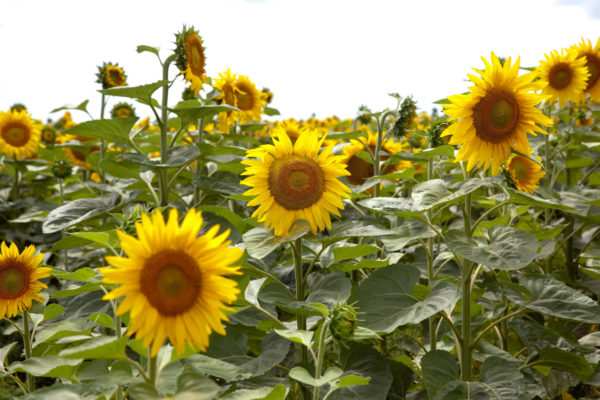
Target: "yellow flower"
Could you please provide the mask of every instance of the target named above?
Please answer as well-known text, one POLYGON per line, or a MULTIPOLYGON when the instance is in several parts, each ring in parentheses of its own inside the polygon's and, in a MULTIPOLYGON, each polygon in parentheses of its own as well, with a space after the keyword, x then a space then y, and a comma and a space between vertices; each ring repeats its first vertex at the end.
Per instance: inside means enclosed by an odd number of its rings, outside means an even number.
POLYGON ((111 113, 111 118, 126 118, 134 116, 136 116, 134 107, 128 103, 124 102, 119 102, 121 103, 118 103, 112 108, 111 113))
POLYGON ((101 84, 104 89, 121 86, 127 85, 126 80, 127 77, 123 69, 116 64, 108 63, 104 62, 102 66, 98 66, 97 78, 96 82, 101 84))
POLYGON ((186 82, 191 82, 191 88, 196 96, 202 88, 203 81, 206 77, 205 64, 205 54, 202 39, 192 25, 188 30, 185 26, 180 34, 176 34, 176 63, 182 74, 185 74, 185 78, 186 82))
POLYGON ((483 71, 475 69, 481 76, 468 75, 475 86, 470 87, 471 93, 451 96, 447 99, 452 103, 444 106, 444 110, 453 122, 440 136, 452 136, 448 144, 455 145, 462 144, 455 161, 468 160, 467 170, 471 170, 474 166, 482 165, 484 172, 491 165, 493 175, 497 174, 501 165, 505 162, 513 149, 523 154, 530 154, 530 146, 526 133, 546 132, 536 124, 548 126, 552 124, 551 120, 534 106, 546 97, 530 91, 538 89, 538 85, 532 82, 537 73, 532 72, 519 76, 519 58, 512 66, 510 56, 502 65, 496 55, 491 53, 492 65, 482 57, 485 67, 483 71))
POLYGON ((276 123, 276 126, 282 127, 286 132, 289 137, 294 143, 300 135, 301 130, 301 126, 295 119, 292 118, 276 123))
POLYGON ((38 280, 50 276, 51 267, 38 267, 43 258, 42 254, 34 255, 35 251, 35 247, 31 245, 25 248, 20 255, 19 251, 17 247, 13 242, 9 248, 3 240, 0 246, 0 319, 17 315, 18 311, 26 310, 30 308, 32 304, 32 300, 43 301, 43 298, 39 295, 39 291, 47 286, 38 280))
POLYGON ((102 180, 101 177, 98 172, 92 172, 90 175, 90 179, 95 182, 97 183, 101 183, 102 180))
POLYGON ((136 222, 137 239, 121 231, 117 231, 123 250, 128 257, 107 256, 106 261, 116 268, 100 268, 105 283, 120 285, 104 296, 105 301, 125 296, 117 310, 117 316, 130 311, 130 327, 127 333, 143 339, 144 348, 151 346, 151 356, 156 355, 167 337, 180 354, 184 352, 186 344, 204 351, 209 343, 209 336, 212 330, 225 335, 221 320, 228 320, 222 310, 232 310, 224 304, 235 301, 239 292, 236 282, 222 275, 239 274, 238 267, 232 265, 242 256, 242 249, 228 247, 230 243, 227 239, 229 230, 217 236, 220 227, 216 224, 202 236, 198 236, 203 222, 201 214, 192 209, 188 212, 179 227, 177 209, 171 209, 166 224, 160 211, 156 210, 151 218, 143 213, 141 223, 136 222))
POLYGON ((223 73, 219 73, 219 77, 213 86, 220 91, 220 95, 215 98, 223 104, 227 104, 239 108, 240 112, 231 111, 220 113, 218 117, 220 124, 219 129, 223 132, 228 132, 228 127, 237 121, 241 124, 256 121, 260 121, 263 108, 265 104, 265 99, 261 96, 261 92, 256 89, 255 84, 250 81, 248 77, 242 75, 232 74, 229 68, 223 73))
MULTIPOLYGON (((517 189, 531 194, 535 189, 539 187, 539 182, 545 175, 545 171, 543 171, 541 165, 530 159, 513 153, 506 163, 506 169, 512 181, 517 189)), ((541 160, 538 156, 538 159, 541 163, 541 160)))
POLYGON ((252 188, 243 194, 256 197, 248 202, 248 206, 259 206, 252 215, 265 224, 265 227, 274 229, 274 235, 285 236, 295 221, 302 219, 308 221, 313 233, 331 227, 330 213, 340 216, 338 209, 343 209, 341 197, 349 197, 350 189, 337 179, 349 174, 340 161, 342 157, 330 154, 334 146, 329 146, 319 153, 324 138, 319 139, 316 130, 304 130, 293 145, 283 128, 275 127, 271 134, 274 145, 267 144, 247 151, 247 157, 256 159, 248 159, 241 161, 248 166, 242 175, 251 175, 240 182, 252 188))
POLYGON ((584 57, 577 58, 577 54, 573 51, 567 52, 563 49, 560 54, 555 50, 550 53, 545 55, 545 60, 541 61, 537 71, 541 84, 543 85, 542 94, 551 95, 549 102, 553 104, 558 99, 560 108, 568 101, 575 103, 581 99, 582 92, 586 88, 589 75, 584 57))
MULTIPOLYGON (((362 142, 354 139, 350 140, 351 144, 344 146, 342 150, 344 154, 343 163, 347 165, 347 169, 350 174, 347 179, 350 184, 358 186, 363 184, 367 178, 374 176, 374 165, 365 161, 357 155, 363 151, 370 152, 375 152, 377 140, 377 136, 367 129, 368 138, 362 138, 362 142), (364 146, 368 145, 368 149, 364 146)), ((380 157, 381 161, 385 161, 391 155, 403 151, 405 145, 390 138, 382 142, 382 151, 388 154, 382 153, 380 157)), ((385 166, 381 171, 382 175, 406 170, 412 166, 412 162, 405 160, 399 160, 398 162, 385 166)))
POLYGON ((26 111, 8 111, 6 112, 0 112, 0 152, 8 155, 8 156, 16 159, 27 158, 33 155, 37 150, 41 135, 41 126, 30 118, 26 111))
POLYGON ((592 45, 591 41, 582 39, 579 45, 575 45, 570 49, 576 52, 577 58, 581 57, 585 58, 588 71, 590 75, 587 81, 587 84, 581 97, 585 99, 586 94, 589 93, 593 101, 598 102, 600 101, 600 85, 599 81, 600 75, 600 38, 595 45, 592 45))

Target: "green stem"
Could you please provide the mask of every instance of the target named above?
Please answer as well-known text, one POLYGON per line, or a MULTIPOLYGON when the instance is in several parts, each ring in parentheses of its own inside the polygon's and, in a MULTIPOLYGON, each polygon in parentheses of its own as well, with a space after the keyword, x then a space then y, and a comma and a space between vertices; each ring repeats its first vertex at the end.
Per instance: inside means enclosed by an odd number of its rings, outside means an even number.
MULTIPOLYGON (((168 95, 169 85, 164 85, 162 91, 161 116, 160 125, 161 134, 160 135, 160 148, 161 164, 168 164, 168 132, 167 128, 168 108, 167 110, 168 102, 168 95)), ((161 168, 157 170, 158 180, 160 188, 161 206, 166 206, 168 203, 169 191, 167 169, 165 168, 161 168)), ((163 73, 162 77, 163 81, 168 81, 169 66, 175 58, 175 54, 171 54, 165 61, 163 65, 163 73)))
MULTIPOLYGON (((428 272, 427 285, 430 287, 435 277, 433 267, 433 257, 434 237, 427 238, 427 254, 428 272)), ((428 317, 429 334, 430 350, 436 350, 437 340, 436 330, 435 325, 435 316, 428 317)), ((433 180, 433 157, 430 157, 428 161, 427 170, 427 176, 428 180, 433 180)), ((431 209, 427 211, 427 218, 430 222, 433 216, 433 212, 431 209)))
MULTIPOLYGON (((298 238, 292 246, 292 249, 294 257, 295 274, 296 288, 296 300, 302 303, 305 299, 304 292, 304 280, 302 264, 302 238, 298 238)), ((297 326, 298 330, 306 330, 306 315, 297 315, 297 326)), ((300 357, 301 361, 307 361, 308 357, 307 351, 302 345, 301 348, 300 357)))
MULTIPOLYGON (((23 310, 23 335, 24 343, 25 359, 29 359, 32 355, 32 351, 31 334, 29 327, 29 314, 27 310, 23 310)), ((28 373, 26 373, 26 385, 28 392, 33 392, 35 389, 34 377, 28 373)))
POLYGON ((59 183, 59 189, 60 201, 60 205, 63 205, 64 200, 63 198, 64 194, 63 179, 61 178, 58 179, 59 183))
MULTIPOLYGON (((201 152, 201 145, 203 140, 204 124, 204 118, 200 118, 198 121, 198 134, 196 142, 197 147, 201 152)), ((199 158, 196 161, 196 167, 195 176, 200 178, 202 171, 202 165, 199 158)), ((196 186, 194 193, 193 200, 193 204, 197 204, 199 200, 200 196, 200 187, 196 186)))
POLYGON ((20 195, 19 190, 20 192, 19 183, 19 164, 18 160, 14 157, 14 184, 13 188, 14 192, 14 200, 16 201, 19 199, 20 195))
POLYGON ((148 349, 148 377, 149 383, 156 387, 157 379, 157 358, 151 356, 151 350, 152 346, 149 346, 148 349))
MULTIPOLYGON (((106 151, 106 143, 104 139, 101 139, 100 146, 100 151, 99 162, 101 163, 104 159, 106 151)), ((106 100, 105 95, 106 94, 102 93, 101 101, 100 120, 104 120, 104 113, 106 104, 106 100)), ((101 169, 99 169, 99 173, 101 178, 101 183, 104 183, 104 177, 103 173, 101 169)))
MULTIPOLYGON (((319 340, 319 344, 316 363, 315 368, 315 379, 318 380, 321 378, 321 372, 323 364, 323 358, 324 352, 326 345, 327 335, 329 327, 329 319, 327 318, 323 323, 319 340)), ((313 400, 319 400, 319 391, 320 387, 314 386, 313 400)))
MULTIPOLYGON (((472 366, 471 328, 471 295, 472 263, 464 258, 461 269, 462 297, 462 332, 461 361, 461 377, 463 381, 469 381, 473 378, 471 374, 472 366)), ((465 195, 464 214, 464 229, 467 237, 471 238, 471 194, 465 195)))

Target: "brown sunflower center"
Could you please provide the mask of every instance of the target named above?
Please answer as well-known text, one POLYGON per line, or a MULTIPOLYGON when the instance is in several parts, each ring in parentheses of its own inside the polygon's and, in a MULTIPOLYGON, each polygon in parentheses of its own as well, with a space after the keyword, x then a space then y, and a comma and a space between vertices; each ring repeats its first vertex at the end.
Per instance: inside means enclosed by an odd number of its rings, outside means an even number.
POLYGON ((514 158, 511 163, 511 167, 513 179, 516 181, 521 182, 527 179, 528 175, 529 175, 527 166, 526 165, 524 161, 523 161, 519 158, 514 158))
POLYGON ((49 129, 46 129, 42 131, 42 139, 47 142, 51 142, 54 141, 55 137, 55 133, 53 130, 49 129))
POLYGON ((123 107, 118 109, 117 108, 116 113, 117 117, 122 118, 126 118, 132 115, 132 110, 126 107, 123 107))
POLYGON ((482 140, 494 143, 504 142, 507 137, 511 135, 515 129, 519 120, 519 115, 520 111, 518 102, 513 93, 499 89, 491 89, 473 108, 473 121, 477 136, 482 140))
POLYGON ((323 172, 321 168, 315 161, 297 156, 290 156, 285 158, 274 160, 269 171, 269 175, 268 182, 270 191, 276 202, 287 210, 297 210, 307 208, 318 202, 321 198, 325 189, 325 180, 323 172))
POLYGON ((589 79, 588 77, 587 85, 585 90, 588 90, 594 86, 600 77, 600 58, 593 54, 589 54, 585 56, 587 60, 587 64, 586 65, 590 74, 589 79))
POLYGON ((123 86, 125 83, 125 78, 122 70, 118 67, 109 67, 107 70, 107 83, 112 87, 119 86, 123 86))
POLYGON ((549 83, 551 87, 558 90, 566 88, 570 83, 572 79, 572 71, 568 63, 560 62, 555 65, 550 69, 549 76, 549 83))
POLYGON ((151 305, 157 309, 162 315, 171 316, 183 313, 195 304, 201 287, 201 274, 196 261, 183 251, 171 250, 164 250, 152 256, 145 263, 140 282, 141 290, 151 305))
MULTIPOLYGON (((357 155, 353 155, 348 162, 347 169, 350 174, 346 178, 350 184, 358 186, 363 184, 367 178, 374 176, 374 165, 365 161, 357 155)), ((393 166, 387 165, 381 170, 381 174, 388 174, 393 168, 393 166)), ((380 160, 383 161, 387 160, 389 156, 385 154, 380 154, 380 160)), ((371 152, 375 153, 375 146, 369 146, 371 152)))
POLYGON ((10 144, 11 146, 18 147, 24 146, 29 140, 31 135, 30 130, 25 126, 19 123, 8 123, 3 129, 1 133, 2 137, 6 143, 10 144))
POLYGON ((236 94, 237 96, 237 107, 244 111, 250 110, 254 107, 255 101, 251 91, 251 88, 242 86, 240 87, 236 94))
POLYGON ((29 287, 29 277, 22 265, 14 265, 0 270, 0 299, 12 299, 20 297, 22 294, 26 292, 29 287))
POLYGON ((194 34, 188 34, 185 39, 185 46, 188 65, 194 75, 201 77, 203 76, 205 71, 204 69, 205 59, 204 52, 202 47, 202 43, 198 36, 194 34))

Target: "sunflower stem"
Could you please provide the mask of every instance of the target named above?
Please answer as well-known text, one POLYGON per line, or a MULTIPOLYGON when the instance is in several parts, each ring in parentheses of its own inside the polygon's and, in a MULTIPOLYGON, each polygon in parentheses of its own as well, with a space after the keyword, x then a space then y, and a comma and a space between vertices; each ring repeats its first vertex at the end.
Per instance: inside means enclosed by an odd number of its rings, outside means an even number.
MULTIPOLYGON (((296 300, 302 303, 305 299, 304 294, 304 281, 302 263, 302 238, 298 238, 292 247, 294 258, 296 289, 296 300)), ((298 330, 306 330, 306 316, 302 315, 297 315, 297 324, 298 330)), ((307 361, 308 358, 307 349, 300 345, 300 357, 301 361, 307 361)))
MULTIPOLYGON (((168 109, 167 109, 169 85, 164 84, 162 91, 161 113, 160 128, 161 133, 160 138, 160 148, 161 164, 168 164, 168 134, 167 127, 168 109)), ((160 187, 161 201, 161 206, 166 206, 168 203, 168 191, 169 193, 167 172, 166 168, 160 168, 157 172, 160 187)), ((163 81, 168 81, 169 73, 169 67, 171 62, 175 60, 175 54, 171 54, 165 61, 163 65, 163 72, 162 77, 163 81)))
POLYGON ((155 357, 151 356, 151 352, 152 346, 148 346, 148 377, 149 383, 156 387, 157 373, 157 357, 155 357))
MULTIPOLYGON (((470 381, 472 378, 472 357, 471 334, 471 296, 472 264, 469 260, 463 259, 461 271, 462 295, 462 328, 461 359, 461 377, 463 381, 470 381)), ((464 227, 467 237, 471 238, 471 194, 465 195, 464 214, 464 227)))
MULTIPOLYGON (((101 139, 100 146, 100 150, 99 163, 100 163, 104 160, 106 149, 106 143, 104 139, 101 139)), ((101 96, 101 101, 100 120, 104 120, 104 115, 106 103, 106 98, 104 93, 102 93, 101 96)), ((101 169, 99 167, 99 174, 101 179, 100 183, 104 183, 104 175, 101 169)))
POLYGON ((14 192, 14 199, 16 202, 19 198, 19 164, 18 160, 14 157, 14 184, 13 188, 14 192))
MULTIPOLYGON (((321 378, 321 372, 323 364, 323 360, 324 352, 326 346, 327 334, 329 327, 329 318, 326 318, 322 326, 320 335, 319 340, 317 356, 315 367, 315 379, 318 380, 321 378)), ((319 386, 314 386, 313 400, 319 400, 319 386)))
MULTIPOLYGON (((198 134, 197 138, 196 143, 197 148, 201 151, 201 145, 203 140, 204 124, 204 119, 203 117, 198 120, 198 134)), ((196 186, 194 191, 193 202, 194 206, 199 201, 200 195, 200 187, 196 186)), ((198 179, 201 175, 202 171, 202 166, 199 158, 196 161, 196 168, 195 175, 198 179)))
POLYGON ((64 200, 63 197, 64 195, 63 180, 64 179, 60 178, 58 179, 59 183, 59 189, 60 201, 60 205, 63 205, 64 200))
MULTIPOLYGON (((23 310, 23 335, 24 345, 25 359, 29 359, 32 355, 31 332, 29 326, 29 314, 27 310, 23 310)), ((33 392, 35 389, 34 377, 30 374, 26 372, 26 385, 28 392, 33 392)))
MULTIPOLYGON (((427 238, 427 254, 428 272, 427 285, 430 286, 435 278, 433 266, 433 257, 434 237, 427 238)), ((430 351, 436 350, 437 340, 436 330, 435 325, 435 315, 428 318, 429 335, 430 347, 430 351)), ((433 177, 433 157, 430 157, 428 161, 427 170, 427 179, 432 181, 433 177)), ((433 218, 433 212, 431 209, 427 211, 427 219, 431 222, 433 218)), ((430 145, 431 148, 431 142, 430 145)))

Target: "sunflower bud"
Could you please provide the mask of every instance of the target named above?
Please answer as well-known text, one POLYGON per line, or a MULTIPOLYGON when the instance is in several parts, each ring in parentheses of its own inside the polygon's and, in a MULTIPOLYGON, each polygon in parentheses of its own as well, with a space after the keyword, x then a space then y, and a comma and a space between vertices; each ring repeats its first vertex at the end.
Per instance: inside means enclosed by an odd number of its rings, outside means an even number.
POLYGON ((394 136, 399 137, 403 137, 406 133, 406 129, 415 116, 416 102, 410 97, 406 97, 402 102, 401 106, 398 110, 399 116, 396 120, 393 127, 391 131, 394 136))
POLYGON ((438 118, 431 121, 430 125, 427 131, 429 138, 429 144, 430 148, 440 147, 445 141, 441 138, 441 134, 450 124, 446 118, 438 118))
POLYGON ((338 304, 333 308, 331 315, 330 331, 333 337, 338 340, 345 340, 350 338, 353 334, 357 327, 357 314, 356 310, 353 306, 346 304, 338 304))
POLYGON ((16 112, 27 111, 27 109, 25 105, 21 103, 15 103, 10 107, 10 111, 16 112))
POLYGON ((59 160, 53 164, 52 169, 51 169, 54 176, 59 179, 64 179, 70 176, 72 172, 72 166, 70 162, 66 160, 59 160))
POLYGON ((96 82, 101 84, 104 89, 121 86, 125 86, 127 77, 123 69, 116 64, 108 63, 104 62, 102 66, 98 66, 98 73, 96 74, 97 78, 96 82))
POLYGON ((120 102, 113 107, 111 111, 111 118, 115 119, 116 118, 127 118, 132 116, 136 116, 134 107, 128 103, 124 102, 120 102))
POLYGON ((185 87, 184 91, 182 93, 182 100, 192 100, 196 99, 196 95, 191 87, 185 87))
POLYGON ((41 131, 41 138, 42 142, 48 146, 52 146, 55 144, 57 137, 57 130, 50 126, 44 126, 41 131))

